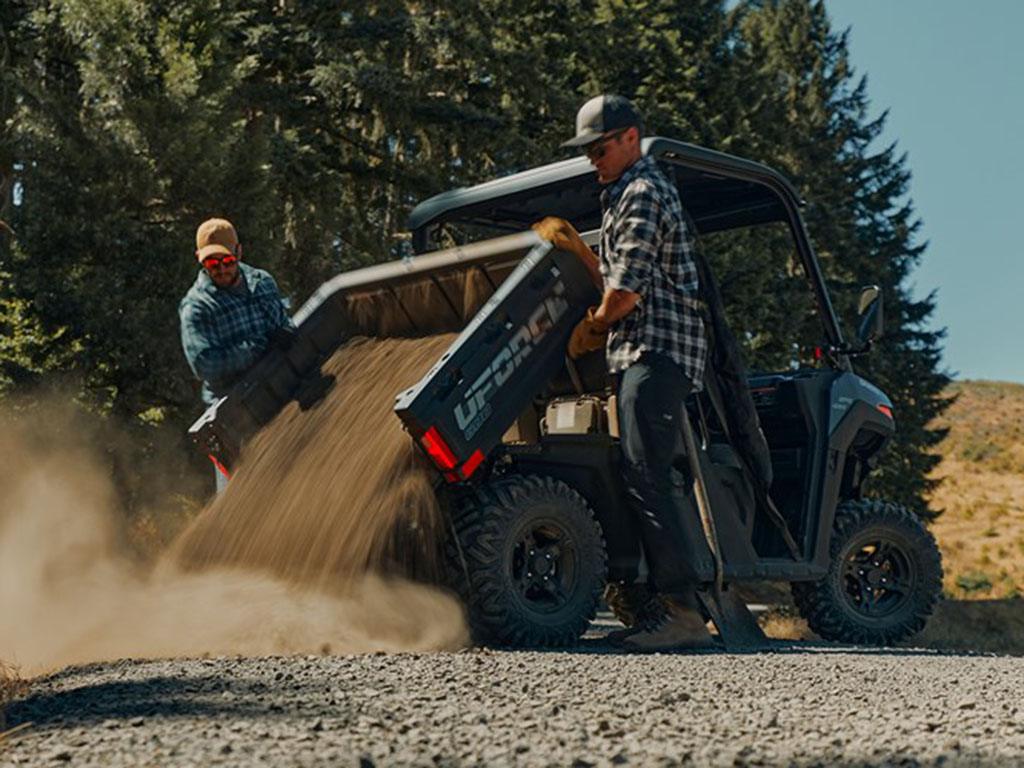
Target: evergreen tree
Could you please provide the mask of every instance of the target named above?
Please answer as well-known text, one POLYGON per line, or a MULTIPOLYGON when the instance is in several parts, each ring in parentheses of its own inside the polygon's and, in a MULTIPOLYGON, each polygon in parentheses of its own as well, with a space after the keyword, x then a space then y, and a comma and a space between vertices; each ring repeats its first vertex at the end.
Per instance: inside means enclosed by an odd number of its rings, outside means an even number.
MULTIPOLYGON (((854 361, 858 370, 888 393, 895 404, 898 432, 869 488, 872 494, 898 500, 926 517, 934 515, 924 498, 935 483, 926 476, 939 459, 928 451, 943 438, 945 431, 928 426, 950 401, 942 394, 951 379, 940 367, 941 341, 945 332, 927 327, 936 302, 933 295, 915 301, 906 282, 925 249, 915 238, 921 226, 908 195, 910 176, 905 159, 892 145, 876 151, 875 142, 884 129, 885 115, 869 120, 866 77, 856 78, 849 62, 846 33, 833 32, 821 0, 767 0, 749 3, 738 25, 741 35, 736 52, 750 76, 745 82, 763 89, 774 84, 768 99, 760 100, 762 113, 757 123, 764 160, 787 173, 812 203, 804 214, 848 338, 854 338, 856 301, 862 285, 877 284, 883 288, 887 332, 872 354, 854 361)), ((809 348, 819 337, 807 326, 802 341, 809 348)))
MULTIPOLYGON (((938 333, 927 326, 935 299, 912 300, 905 280, 921 257, 905 162, 892 147, 873 149, 885 119, 869 120, 866 84, 849 69, 845 36, 831 30, 822 3, 805 0, 694 0, 511 0, 374 0, 361 4, 326 0, 16 0, 0 6, 0 215, 18 235, 0 234, 0 387, 13 394, 58 378, 85 407, 129 432, 131 450, 110 459, 131 508, 164 490, 132 479, 159 465, 169 487, 185 487, 203 464, 189 464, 183 433, 200 405, 179 348, 176 305, 199 269, 191 256, 195 226, 208 215, 225 215, 237 225, 248 261, 271 269, 297 306, 322 280, 348 268, 398 257, 407 212, 425 196, 556 159, 580 102, 604 90, 634 97, 648 118, 649 130, 764 161, 788 174, 811 203, 806 218, 841 314, 851 330, 858 286, 876 282, 884 287, 888 333, 875 354, 857 365, 895 399, 900 432, 873 490, 924 511, 928 450, 942 435, 926 425, 943 407, 938 333)), ((821 330, 787 232, 781 227, 709 237, 707 245, 729 303, 729 314, 755 368, 785 368, 821 341, 821 330)))

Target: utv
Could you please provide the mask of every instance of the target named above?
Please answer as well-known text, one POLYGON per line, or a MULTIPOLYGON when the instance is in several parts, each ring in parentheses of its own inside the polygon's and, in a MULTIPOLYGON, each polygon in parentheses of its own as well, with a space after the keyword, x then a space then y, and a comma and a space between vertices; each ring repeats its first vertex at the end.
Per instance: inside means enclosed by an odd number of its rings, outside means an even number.
MULTIPOLYGON (((564 353, 573 326, 601 295, 582 260, 529 232, 529 224, 550 215, 566 219, 593 245, 600 225, 600 189, 589 163, 580 157, 429 198, 414 209, 409 220, 415 257, 340 275, 324 284, 296 315, 297 340, 289 350, 271 352, 192 427, 193 438, 219 466, 230 467, 243 441, 295 396, 302 400, 322 360, 352 335, 413 336, 459 331, 457 340, 423 379, 396 399, 396 414, 438 470, 438 492, 450 514, 450 535, 446 547, 450 585, 464 601, 474 638, 481 643, 522 646, 561 646, 575 643, 589 627, 607 583, 637 589, 618 593, 644 596, 645 565, 640 538, 621 483, 614 396, 600 351, 571 362, 564 353)), ((766 581, 790 581, 796 607, 818 636, 837 641, 878 645, 897 643, 922 629, 940 595, 942 570, 935 541, 917 518, 901 505, 861 496, 865 479, 896 429, 892 404, 882 391, 854 373, 850 358, 867 351, 882 329, 882 299, 875 286, 862 292, 857 343, 846 342, 799 212, 799 195, 781 175, 763 165, 677 141, 648 137, 641 146, 675 181, 699 238, 769 225, 788 233, 824 334, 817 365, 750 375, 737 362, 736 345, 723 323, 716 285, 705 259, 701 263, 716 353, 703 391, 686 402, 691 424, 680 441, 677 490, 692 544, 678 556, 691 559, 704 583, 702 604, 720 629, 747 616, 735 586, 766 581)), ((657 611, 657 602, 641 599, 608 601, 626 624, 645 620, 657 611)))

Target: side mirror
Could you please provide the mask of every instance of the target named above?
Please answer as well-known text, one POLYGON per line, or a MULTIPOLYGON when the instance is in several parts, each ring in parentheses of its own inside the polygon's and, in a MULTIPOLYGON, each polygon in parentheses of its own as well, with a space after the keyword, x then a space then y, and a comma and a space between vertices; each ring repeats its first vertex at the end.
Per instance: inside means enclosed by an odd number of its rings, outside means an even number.
POLYGON ((883 300, 881 289, 877 286, 868 286, 863 289, 858 302, 858 316, 859 320, 858 337, 859 342, 866 347, 879 338, 882 334, 884 329, 883 310, 883 300))

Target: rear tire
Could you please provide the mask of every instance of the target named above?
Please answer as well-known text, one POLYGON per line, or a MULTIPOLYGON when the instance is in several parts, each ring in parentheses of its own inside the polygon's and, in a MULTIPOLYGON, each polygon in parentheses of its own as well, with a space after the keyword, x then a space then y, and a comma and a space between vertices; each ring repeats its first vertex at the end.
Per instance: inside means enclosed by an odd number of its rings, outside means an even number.
POLYGON ((567 484, 549 477, 525 475, 500 478, 481 487, 453 504, 453 531, 445 551, 450 583, 464 601, 474 642, 485 644, 525 647, 561 647, 574 644, 587 629, 594 616, 606 577, 606 555, 602 532, 585 500, 567 484))
POLYGON ((830 564, 827 576, 819 582, 797 582, 792 584, 792 592, 798 610, 813 631, 824 639, 848 643, 887 646, 903 641, 922 630, 941 596, 942 582, 941 556, 934 539, 916 516, 900 504, 878 500, 845 501, 837 509, 830 545, 830 564))

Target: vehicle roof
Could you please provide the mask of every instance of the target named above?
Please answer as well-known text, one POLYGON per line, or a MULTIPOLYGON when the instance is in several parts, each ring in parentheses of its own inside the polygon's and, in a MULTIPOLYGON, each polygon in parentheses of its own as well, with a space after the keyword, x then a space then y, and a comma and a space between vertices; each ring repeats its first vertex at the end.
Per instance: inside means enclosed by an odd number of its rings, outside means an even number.
MULTIPOLYGON (((485 225, 498 230, 521 231, 540 218, 551 215, 568 219, 580 231, 599 228, 601 215, 600 196, 602 188, 590 163, 585 157, 578 157, 526 170, 470 187, 450 190, 427 199, 414 208, 408 220, 415 248, 426 242, 426 229, 443 222, 485 225)), ((785 220, 787 203, 791 209, 801 203, 795 188, 782 174, 760 163, 684 142, 661 137, 647 137, 641 143, 642 155, 656 157, 666 169, 673 171, 685 207, 702 234, 772 221, 785 220)))

